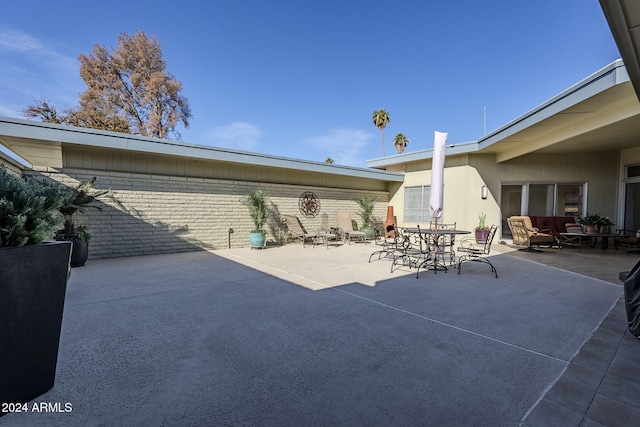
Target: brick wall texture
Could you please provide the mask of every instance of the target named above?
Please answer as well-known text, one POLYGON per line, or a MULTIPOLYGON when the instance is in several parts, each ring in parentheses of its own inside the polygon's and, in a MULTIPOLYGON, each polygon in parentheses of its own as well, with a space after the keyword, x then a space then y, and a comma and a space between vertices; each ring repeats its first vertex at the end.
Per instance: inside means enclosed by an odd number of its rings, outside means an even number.
POLYGON ((383 191, 363 191, 339 188, 302 186, 226 180, 72 169, 65 169, 64 173, 51 169, 40 169, 29 173, 39 175, 45 175, 58 182, 74 187, 82 180, 97 176, 96 189, 110 189, 113 197, 103 197, 95 205, 101 209, 90 208, 76 215, 76 224, 86 225, 92 237, 90 244, 90 259, 130 256, 243 247, 249 246, 248 233, 253 227, 247 208, 242 203, 242 199, 248 194, 258 188, 270 193, 274 216, 269 220, 267 241, 272 244, 279 244, 287 240, 277 214, 297 215, 308 232, 320 228, 323 217, 330 227, 337 225, 336 211, 349 211, 359 225, 361 220, 357 213, 360 209, 354 199, 365 195, 376 199, 373 218, 384 223, 389 194, 383 191), (320 202, 320 211, 314 218, 305 217, 298 208, 300 195, 308 191, 314 192, 320 202))

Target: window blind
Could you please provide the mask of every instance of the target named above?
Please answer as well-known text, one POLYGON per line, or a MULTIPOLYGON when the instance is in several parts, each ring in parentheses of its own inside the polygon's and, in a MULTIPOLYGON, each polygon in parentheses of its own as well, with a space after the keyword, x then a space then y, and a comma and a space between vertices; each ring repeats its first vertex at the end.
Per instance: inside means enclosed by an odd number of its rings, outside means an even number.
POLYGON ((411 223, 411 222, 422 223, 430 222, 432 219, 429 210, 430 186, 414 186, 412 187, 405 187, 404 192, 404 222, 411 223))

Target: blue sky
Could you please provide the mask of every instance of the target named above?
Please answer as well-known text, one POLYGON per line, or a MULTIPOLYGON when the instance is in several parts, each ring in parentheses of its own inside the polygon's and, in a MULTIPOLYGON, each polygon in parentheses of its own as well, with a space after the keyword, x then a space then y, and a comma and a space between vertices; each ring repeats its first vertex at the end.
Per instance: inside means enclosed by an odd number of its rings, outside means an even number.
POLYGON ((6 3, 0 16, 0 116, 24 118, 20 110, 41 97, 60 107, 74 106, 85 87, 79 76, 78 54, 89 54, 94 44, 115 47, 119 33, 140 30, 159 40, 168 69, 183 85, 183 95, 189 99, 193 114, 189 129, 179 128, 184 142, 233 148, 290 157, 321 161, 331 156, 338 164, 365 167, 367 159, 382 157, 380 133, 372 124, 372 112, 384 107, 392 118, 385 131, 386 155, 396 154, 391 140, 401 131, 411 140, 406 152, 432 148, 434 130, 449 132, 448 144, 478 140, 484 133, 484 108, 487 132, 495 130, 620 57, 597 0, 477 1, 440 2, 419 0, 381 1, 230 0, 192 1, 111 1, 99 6, 82 1, 38 1, 6 3))

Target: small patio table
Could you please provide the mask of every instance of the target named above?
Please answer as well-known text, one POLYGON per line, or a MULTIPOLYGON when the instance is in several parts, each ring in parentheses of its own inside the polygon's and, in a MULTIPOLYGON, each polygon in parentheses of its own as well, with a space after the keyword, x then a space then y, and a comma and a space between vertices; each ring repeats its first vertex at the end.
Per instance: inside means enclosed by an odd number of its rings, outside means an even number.
POLYGON ((456 235, 471 234, 471 231, 462 230, 426 229, 418 228, 405 228, 406 231, 411 234, 420 234, 420 238, 424 240, 426 244, 425 260, 417 265, 417 270, 416 277, 418 277, 420 268, 425 268, 431 270, 435 273, 439 270, 447 272, 448 268, 439 254, 444 252, 442 248, 439 247, 440 236, 447 235, 454 236, 456 235), (434 243, 433 247, 429 246, 429 241, 433 241, 434 243))
POLYGON ((597 244, 598 238, 601 238, 601 246, 603 250, 607 249, 609 247, 608 242, 610 237, 612 239, 614 247, 617 251, 617 243, 615 238, 621 236, 617 234, 607 233, 598 234, 578 233, 559 233, 561 237, 561 248, 566 245, 569 246, 578 246, 580 251, 582 246, 583 240, 588 239, 592 248, 597 244))
POLYGON ((331 230, 327 231, 319 231, 313 239, 314 241, 314 246, 319 243, 325 244, 328 249, 329 247, 329 243, 332 241, 336 241, 337 239, 337 235, 335 231, 331 230))

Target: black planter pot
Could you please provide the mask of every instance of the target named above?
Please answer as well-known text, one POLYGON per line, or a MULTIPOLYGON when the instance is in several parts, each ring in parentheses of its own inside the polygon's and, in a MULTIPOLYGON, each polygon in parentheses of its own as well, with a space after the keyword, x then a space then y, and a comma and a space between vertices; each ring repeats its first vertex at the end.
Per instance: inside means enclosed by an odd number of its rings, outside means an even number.
POLYGON ((52 388, 54 384, 61 327, 67 280, 69 272, 71 247, 71 242, 51 242, 42 244, 12 248, 0 248, 0 343, 0 402, 28 402, 52 388))
POLYGON ((84 266, 88 258, 89 252, 89 241, 83 241, 81 242, 74 242, 72 247, 71 260, 71 267, 76 268, 74 267, 79 267, 84 266))

